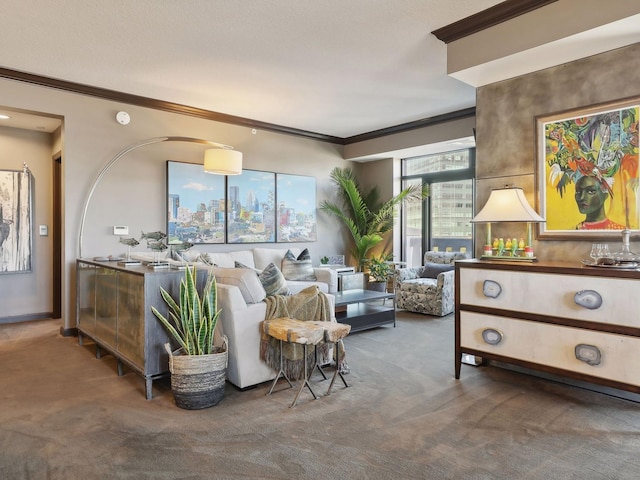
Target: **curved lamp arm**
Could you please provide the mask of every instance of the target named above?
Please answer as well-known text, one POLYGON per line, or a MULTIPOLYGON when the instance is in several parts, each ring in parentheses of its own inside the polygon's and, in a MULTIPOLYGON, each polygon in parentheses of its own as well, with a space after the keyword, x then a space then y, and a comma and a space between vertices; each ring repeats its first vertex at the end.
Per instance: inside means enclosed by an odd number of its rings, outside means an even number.
POLYGON ((203 139, 189 137, 173 136, 167 136, 163 137, 156 137, 147 139, 128 146, 117 154, 109 161, 102 168, 93 182, 88 193, 83 206, 78 239, 78 258, 82 258, 82 250, 84 227, 89 205, 95 190, 102 179, 108 171, 118 160, 132 151, 148 145, 165 142, 184 142, 197 143, 223 149, 233 149, 233 147, 215 142, 203 139))

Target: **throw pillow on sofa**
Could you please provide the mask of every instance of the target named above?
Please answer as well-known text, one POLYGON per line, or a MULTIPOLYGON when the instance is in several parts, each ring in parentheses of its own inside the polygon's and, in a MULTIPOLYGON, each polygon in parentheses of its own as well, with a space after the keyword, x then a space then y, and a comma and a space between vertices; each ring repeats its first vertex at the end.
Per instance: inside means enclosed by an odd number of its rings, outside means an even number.
POLYGON ((287 251, 282 261, 282 272, 286 280, 300 280, 313 281, 317 280, 313 270, 311 257, 309 251, 305 248, 296 259, 295 255, 289 250, 287 251))
POLYGON ((255 272, 251 269, 230 268, 218 267, 211 267, 211 271, 216 278, 216 281, 223 284, 237 286, 243 298, 247 304, 252 304, 260 302, 266 297, 266 293, 262 284, 259 280, 255 272))
POLYGON ((421 278, 433 278, 433 279, 437 278, 438 274, 444 272, 454 270, 455 266, 450 264, 445 264, 431 263, 427 262, 424 266, 420 275, 421 278))
POLYGON ((262 271, 256 268, 250 267, 238 261, 236 261, 234 262, 235 268, 240 268, 249 269, 255 271, 258 275, 262 271))
POLYGON ((267 296, 278 295, 287 295, 290 293, 284 275, 276 265, 271 262, 261 273, 257 275, 265 291, 267 296))

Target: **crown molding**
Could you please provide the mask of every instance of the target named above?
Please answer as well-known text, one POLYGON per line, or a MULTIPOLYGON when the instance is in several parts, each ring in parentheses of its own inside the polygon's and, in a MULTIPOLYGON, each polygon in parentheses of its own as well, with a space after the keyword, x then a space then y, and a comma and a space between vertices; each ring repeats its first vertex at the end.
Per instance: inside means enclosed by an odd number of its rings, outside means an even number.
POLYGON ((121 92, 28 73, 0 67, 0 78, 4 78, 75 93, 138 106, 210 120, 255 129, 297 136, 337 144, 343 144, 343 138, 303 130, 221 113, 161 100, 121 92))
POLYGON ((406 123, 349 137, 343 139, 343 144, 346 145, 400 133, 421 128, 432 126, 438 124, 460 119, 475 116, 476 112, 475 106, 465 109, 406 123))
POLYGON ((435 36, 440 40, 447 44, 483 30, 516 17, 558 1, 559 0, 507 0, 487 9, 431 32, 435 36))
POLYGON ((92 86, 28 73, 0 67, 0 78, 4 78, 75 93, 157 110, 184 115, 261 130, 307 138, 339 145, 345 145, 421 128, 457 119, 475 115, 475 107, 470 108, 381 129, 345 138, 322 134, 221 113, 184 105, 92 86))

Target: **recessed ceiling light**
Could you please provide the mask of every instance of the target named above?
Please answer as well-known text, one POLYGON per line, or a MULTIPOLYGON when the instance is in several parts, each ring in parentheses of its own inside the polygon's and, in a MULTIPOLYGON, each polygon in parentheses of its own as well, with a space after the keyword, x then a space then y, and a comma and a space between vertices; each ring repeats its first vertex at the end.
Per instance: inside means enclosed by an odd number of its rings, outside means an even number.
POLYGON ((4 119, 3 120, 11 118, 9 116, 4 114, 0 114, 0 119, 4 119))

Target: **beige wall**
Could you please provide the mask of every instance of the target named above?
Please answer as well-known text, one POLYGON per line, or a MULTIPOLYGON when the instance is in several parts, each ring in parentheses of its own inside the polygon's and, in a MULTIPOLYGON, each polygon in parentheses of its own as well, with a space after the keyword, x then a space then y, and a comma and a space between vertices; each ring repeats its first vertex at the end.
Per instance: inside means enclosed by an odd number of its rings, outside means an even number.
MULTIPOLYGON (((359 163, 354 170, 364 191, 368 191, 376 185, 380 194, 380 199, 384 202, 391 198, 397 193, 394 189, 394 184, 398 183, 400 179, 394 177, 394 159, 385 159, 371 162, 359 163)), ((371 254, 377 255, 383 252, 388 253, 396 252, 396 259, 399 259, 399 249, 394 251, 394 233, 399 233, 399 229, 395 228, 385 236, 383 241, 371 250, 371 254)), ((400 226, 399 222, 394 225, 400 226)))
MULTIPOLYGON (((57 151, 62 144, 64 185, 63 200, 63 265, 63 319, 65 329, 75 326, 75 261, 78 250, 78 232, 82 207, 92 182, 104 164, 124 148, 145 139, 161 136, 186 136, 212 140, 233 146, 244 153, 244 168, 315 176, 317 180, 317 203, 334 193, 328 174, 334 166, 345 166, 351 164, 342 159, 342 147, 329 143, 262 131, 252 134, 251 129, 128 105, 9 80, 0 79, 0 106, 60 116, 64 119, 61 135, 56 137, 57 151), (120 110, 128 111, 132 119, 128 127, 117 124, 115 114, 120 110)), ((96 190, 88 210, 83 246, 83 257, 119 253, 123 248, 112 234, 112 225, 128 225, 132 235, 139 235, 140 230, 165 230, 165 193, 166 159, 201 163, 202 147, 184 143, 164 143, 139 149, 124 157, 106 174, 96 190)), ((340 227, 334 219, 318 211, 318 242, 294 245, 309 248, 316 264, 320 255, 345 251, 343 237, 334 234, 340 227)), ((51 297, 41 306, 34 306, 28 299, 12 297, 7 288, 19 275, 0 276, 0 302, 3 306, 2 318, 7 310, 19 315, 32 313, 51 308, 51 297)), ((10 168, 17 162, 21 165, 24 154, 0 156, 0 168, 10 168)), ((234 250, 255 245, 222 245, 205 247, 211 250, 234 250)), ((40 261, 51 255, 45 245, 38 245, 35 254, 40 261)), ((38 187, 51 182, 51 173, 38 172, 38 187)), ((50 194, 48 199, 36 201, 37 212, 48 211, 50 194)), ((50 142, 40 155, 50 160, 54 145, 50 142)))
MULTIPOLYGON (((535 116, 578 108, 623 98, 640 95, 640 43, 512 79, 481 87, 477 91, 476 119, 477 127, 477 179, 476 212, 484 205, 491 189, 509 184, 523 188, 531 204, 536 206, 535 116)), ((588 257, 591 241, 545 241, 534 241, 534 248, 539 258, 574 261, 588 257)), ((494 225, 494 236, 523 236, 524 225, 494 225)), ((480 253, 485 232, 484 226, 477 226, 476 256, 480 253)), ((635 241, 631 250, 640 251, 640 245, 635 241)), ((619 245, 612 249, 619 250, 619 245)))
POLYGON ((52 264, 52 238, 51 233, 52 211, 51 206, 52 188, 52 136, 47 133, 0 127, 0 170, 22 170, 23 162, 27 164, 32 176, 32 267, 30 272, 0 274, 0 318, 17 317, 28 313, 38 317, 48 317, 52 310, 52 291, 51 286, 52 264), (49 229, 49 236, 39 236, 38 225, 46 225, 49 229))

